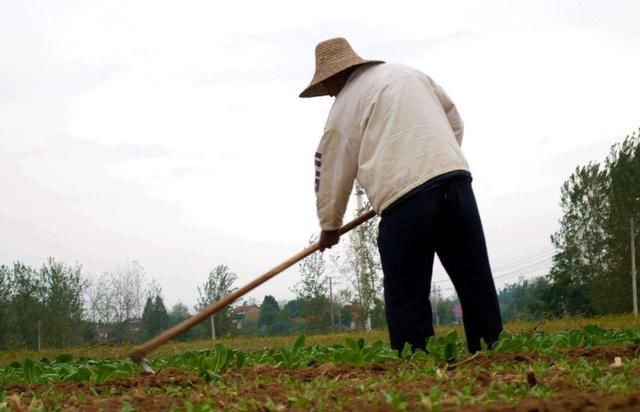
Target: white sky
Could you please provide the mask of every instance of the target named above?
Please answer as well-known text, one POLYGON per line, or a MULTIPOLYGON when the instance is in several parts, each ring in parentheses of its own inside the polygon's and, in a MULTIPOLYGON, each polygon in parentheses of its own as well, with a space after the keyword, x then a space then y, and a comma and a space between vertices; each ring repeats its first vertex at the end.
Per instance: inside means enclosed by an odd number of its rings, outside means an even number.
MULTIPOLYGON (((466 124, 463 148, 471 166, 475 188, 498 286, 517 280, 516 268, 528 277, 545 272, 551 248, 549 237, 558 228, 560 186, 578 164, 603 160, 610 146, 640 126, 640 3, 636 1, 418 1, 414 2, 190 1, 0 1, 0 265, 19 260, 38 267, 49 255, 68 263, 81 262, 89 275, 110 271, 134 258, 160 283, 169 304, 181 301, 191 306, 210 268, 227 263, 244 284, 300 250, 317 228, 313 188, 313 156, 332 100, 327 97, 303 100, 296 97, 313 76, 315 43, 336 36, 345 36, 362 57, 408 64, 423 70, 441 84, 456 103, 466 124)), ((265 293, 287 300, 298 275, 291 269, 251 294, 260 301, 265 293)), ((434 281, 447 279, 441 268, 436 269, 434 281)))

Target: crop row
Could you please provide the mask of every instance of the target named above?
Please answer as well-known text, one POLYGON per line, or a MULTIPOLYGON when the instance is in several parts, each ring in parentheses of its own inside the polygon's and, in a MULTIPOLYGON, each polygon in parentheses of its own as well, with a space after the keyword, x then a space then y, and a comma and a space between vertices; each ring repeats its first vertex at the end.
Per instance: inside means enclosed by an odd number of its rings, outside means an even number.
MULTIPOLYGON (((381 363, 400 358, 407 361, 428 360, 435 363, 444 362, 450 363, 467 354, 465 343, 454 330, 444 336, 430 338, 427 343, 427 352, 420 351, 412 352, 407 346, 400 354, 379 340, 369 345, 364 340, 347 338, 343 344, 327 346, 305 346, 305 336, 300 336, 292 346, 248 353, 243 351, 231 349, 221 344, 215 344, 211 350, 188 351, 176 356, 149 361, 154 369, 176 368, 180 370, 196 372, 208 381, 215 381, 223 371, 233 367, 239 368, 264 364, 283 369, 295 369, 330 362, 338 364, 364 365, 370 363, 381 363)), ((132 377, 140 372, 139 366, 129 360, 96 360, 84 358, 75 359, 69 354, 62 354, 53 359, 43 358, 39 360, 25 359, 21 362, 15 361, 0 370, 0 387, 17 383, 46 384, 63 381, 103 383, 110 379, 132 377)), ((579 330, 555 333, 522 333, 510 334, 504 331, 497 343, 491 348, 483 347, 488 355, 503 352, 533 352, 554 356, 559 349, 603 345, 621 345, 640 344, 640 330, 607 330, 591 325, 579 330)))

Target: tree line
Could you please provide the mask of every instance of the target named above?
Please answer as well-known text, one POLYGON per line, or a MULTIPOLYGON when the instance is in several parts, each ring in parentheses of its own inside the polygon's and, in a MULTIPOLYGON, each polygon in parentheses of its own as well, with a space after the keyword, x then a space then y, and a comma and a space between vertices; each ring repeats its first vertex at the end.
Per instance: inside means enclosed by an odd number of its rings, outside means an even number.
MULTIPOLYGON (((640 225, 640 129, 612 146, 608 155, 602 162, 593 162, 578 166, 562 186, 560 203, 562 211, 559 229, 551 237, 555 252, 549 274, 532 280, 525 280, 506 286, 499 294, 505 320, 515 319, 530 320, 568 315, 592 316, 627 313, 633 310, 631 238, 637 242, 640 225), (632 219, 635 227, 631 233, 632 219)), ((640 248, 635 246, 635 260, 639 258, 640 248)))
MULTIPOLYGON (((640 226, 640 130, 628 136, 622 142, 612 146, 609 154, 602 163, 594 162, 578 167, 563 185, 561 191, 561 204, 563 212, 559 229, 551 238, 557 252, 553 258, 553 263, 549 276, 549 287, 543 298, 548 305, 547 311, 552 315, 577 314, 589 316, 630 312, 632 308, 631 277, 631 220, 635 220, 635 240, 640 226)), ((636 247, 636 260, 639 251, 636 247)))
MULTIPOLYGON (((544 276, 507 285, 498 292, 504 320, 530 320, 567 315, 598 315, 629 312, 632 307, 631 281, 630 220, 635 220, 635 239, 640 225, 640 132, 635 132, 613 147, 604 161, 578 166, 562 186, 560 203, 563 213, 558 231, 551 236, 555 251, 550 272, 544 276)), ((135 342, 148 338, 192 315, 192 310, 181 302, 167 309, 158 283, 147 281, 143 266, 133 261, 114 271, 105 273, 89 281, 79 265, 67 265, 51 258, 38 269, 19 262, 9 266, 0 266, 0 349, 24 347, 52 346, 61 347, 103 341, 115 343, 135 342)), ((352 231, 336 253, 313 254, 299 264, 299 280, 292 288, 295 298, 287 302, 279 302, 272 296, 265 296, 260 303, 249 299, 232 305, 179 338, 186 339, 240 335, 277 335, 295 333, 318 333, 355 327, 365 329, 385 326, 381 267, 376 245, 378 219, 374 218, 352 231)), ((198 298, 193 310, 200 310, 235 290, 238 277, 227 265, 217 265, 197 288, 198 298)), ((451 324, 459 322, 459 303, 455 296, 443 297, 436 292, 432 297, 435 324, 451 324)), ((360 215, 371 206, 367 205, 355 213, 360 215)), ((636 246, 636 260, 640 249, 636 246)))
MULTIPOLYGON (((176 324, 235 290, 238 277, 228 266, 218 265, 212 270, 197 289, 198 295, 196 304, 192 309, 180 302, 167 309, 161 288, 155 281, 148 282, 143 266, 135 261, 128 261, 124 266, 91 278, 85 275, 81 265, 70 266, 50 258, 39 270, 19 262, 12 266, 0 265, 0 350, 10 348, 65 347, 88 343, 129 343, 140 342, 176 324)), ((380 265, 375 244, 377 222, 373 219, 352 232, 347 241, 342 242, 341 254, 328 255, 315 253, 299 264, 300 280, 291 289, 296 297, 288 302, 277 302, 273 296, 265 296, 260 305, 250 300, 230 306, 177 339, 191 339, 239 335, 273 335, 295 333, 316 333, 355 327, 363 328, 382 327, 385 323, 382 303, 380 265), (238 307, 256 308, 258 314, 252 319, 242 312, 237 312, 238 307)), ((356 212, 365 212, 369 206, 356 212)))

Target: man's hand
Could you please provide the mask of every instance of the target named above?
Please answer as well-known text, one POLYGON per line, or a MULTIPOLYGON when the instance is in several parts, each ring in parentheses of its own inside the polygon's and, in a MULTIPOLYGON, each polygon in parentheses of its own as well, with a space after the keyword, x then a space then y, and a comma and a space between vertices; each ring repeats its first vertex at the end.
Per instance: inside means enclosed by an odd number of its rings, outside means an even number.
POLYGON ((327 231, 323 230, 320 235, 319 244, 319 249, 322 253, 326 249, 328 249, 335 245, 339 242, 339 230, 327 231))

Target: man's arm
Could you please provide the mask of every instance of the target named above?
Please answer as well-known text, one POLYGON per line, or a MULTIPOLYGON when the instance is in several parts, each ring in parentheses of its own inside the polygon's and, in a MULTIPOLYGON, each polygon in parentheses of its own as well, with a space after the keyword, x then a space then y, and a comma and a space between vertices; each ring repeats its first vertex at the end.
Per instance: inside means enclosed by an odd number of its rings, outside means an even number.
POLYGON ((358 148, 353 140, 334 130, 326 130, 319 145, 315 158, 316 173, 315 178, 316 203, 319 220, 322 231, 320 237, 320 250, 331 247, 338 242, 337 230, 341 227, 344 215, 357 171, 358 148))
POLYGON ((455 105, 446 93, 443 88, 438 85, 437 83, 433 82, 433 85, 437 96, 448 118, 450 124, 454 132, 459 145, 461 145, 462 141, 464 128, 462 120, 457 109, 455 105))

